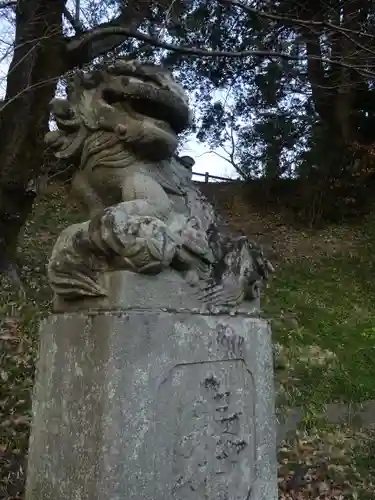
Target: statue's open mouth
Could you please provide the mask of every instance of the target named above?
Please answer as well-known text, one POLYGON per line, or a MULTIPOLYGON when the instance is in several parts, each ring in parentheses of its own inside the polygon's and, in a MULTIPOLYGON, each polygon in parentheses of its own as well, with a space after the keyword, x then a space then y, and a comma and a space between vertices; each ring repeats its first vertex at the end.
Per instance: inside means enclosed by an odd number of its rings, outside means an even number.
POLYGON ((157 120, 167 122, 175 133, 178 134, 182 132, 187 126, 187 121, 181 112, 180 114, 173 105, 169 105, 165 103, 151 101, 146 99, 134 99, 130 101, 131 108, 136 112, 157 120))
POLYGON ((190 119, 189 110, 186 104, 180 98, 170 91, 158 88, 145 84, 135 87, 127 88, 126 91, 121 93, 110 88, 105 89, 102 94, 102 98, 107 104, 112 106, 116 105, 120 106, 126 110, 130 108, 134 112, 161 122, 167 123, 175 134, 179 134, 190 125, 190 119))

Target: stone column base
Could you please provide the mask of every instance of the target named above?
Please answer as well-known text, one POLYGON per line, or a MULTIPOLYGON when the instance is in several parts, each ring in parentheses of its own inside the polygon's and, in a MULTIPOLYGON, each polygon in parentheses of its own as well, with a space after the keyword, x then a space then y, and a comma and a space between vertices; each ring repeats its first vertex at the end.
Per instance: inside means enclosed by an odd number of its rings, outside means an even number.
MULTIPOLYGON (((149 285, 147 293, 154 297, 142 309, 112 310, 99 309, 92 313, 76 311, 52 315, 41 327, 40 359, 38 364, 33 407, 34 421, 30 443, 26 500, 33 500, 186 500, 277 500, 277 490, 273 373, 270 329, 267 322, 243 311, 234 315, 186 310, 159 307, 149 285)), ((128 292, 123 288, 122 297, 128 292)))

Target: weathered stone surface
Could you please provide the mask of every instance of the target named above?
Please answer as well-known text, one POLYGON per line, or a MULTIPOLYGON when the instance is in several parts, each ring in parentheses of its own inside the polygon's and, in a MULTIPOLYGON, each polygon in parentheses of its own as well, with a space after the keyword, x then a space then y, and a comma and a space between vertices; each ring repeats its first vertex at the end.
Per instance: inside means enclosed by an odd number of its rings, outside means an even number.
POLYGON ((167 269, 163 273, 154 276, 140 275, 130 272, 109 272, 102 275, 99 282, 108 292, 107 296, 98 298, 94 297, 86 297, 80 300, 66 300, 56 295, 55 304, 55 311, 60 312, 110 310, 136 310, 161 309, 173 312, 189 311, 194 313, 201 312, 218 312, 234 315, 243 313, 247 315, 252 314, 259 314, 260 304, 259 298, 235 308, 231 307, 212 307, 201 301, 199 292, 193 287, 188 286, 183 277, 172 270, 167 269))
POLYGON ((56 242, 48 267, 50 283, 56 295, 55 314, 41 329, 41 348, 34 400, 34 423, 30 444, 27 500, 124 500, 189 500, 276 500, 277 494, 272 352, 268 323, 253 315, 259 310, 259 289, 273 268, 261 250, 242 235, 234 236, 226 232, 211 205, 192 182, 192 158, 176 156, 178 136, 191 122, 187 94, 162 67, 120 60, 91 73, 77 74, 65 100, 54 99, 51 106, 58 128, 45 137, 58 157, 81 162, 72 185, 88 211, 88 220, 65 229, 56 242))
MULTIPOLYGON (((106 498, 113 500, 221 499, 234 500, 277 500, 275 429, 271 341, 268 323, 239 310, 236 315, 203 313, 193 307, 189 310, 179 309, 177 303, 166 304, 161 300, 157 285, 153 297, 148 287, 149 298, 142 308, 136 309, 55 314, 41 326, 41 343, 34 399, 34 425, 30 444, 27 500, 92 500, 106 498)), ((123 272, 117 282, 119 297, 131 298, 137 288, 135 281, 145 277, 123 272)), ((170 294, 165 290, 167 297, 177 294, 177 284, 170 294)))
POLYGON ((189 126, 191 116, 187 94, 170 73, 160 66, 120 59, 89 73, 77 73, 68 87, 67 99, 53 99, 50 108, 59 128, 46 134, 46 141, 58 157, 81 164, 72 181, 72 188, 88 211, 88 220, 71 226, 63 231, 56 242, 48 267, 49 281, 56 294, 66 299, 89 297, 106 297, 110 292, 100 281, 104 272, 124 269, 143 274, 158 274, 171 267, 191 284, 204 287, 200 302, 215 305, 237 306, 240 302, 257 300, 261 286, 273 268, 260 249, 244 236, 226 233, 212 206, 192 181, 192 157, 177 157, 178 134, 189 126))

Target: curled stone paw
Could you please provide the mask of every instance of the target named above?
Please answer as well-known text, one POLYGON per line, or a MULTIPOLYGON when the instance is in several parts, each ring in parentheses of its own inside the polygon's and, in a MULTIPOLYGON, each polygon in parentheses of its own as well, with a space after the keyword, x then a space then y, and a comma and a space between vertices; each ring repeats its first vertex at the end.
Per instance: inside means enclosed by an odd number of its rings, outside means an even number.
POLYGON ((56 293, 67 298, 72 298, 82 296, 104 296, 108 294, 100 284, 100 275, 105 271, 116 269, 131 270, 135 272, 154 274, 169 266, 176 253, 177 243, 165 223, 152 216, 138 216, 128 215, 124 209, 124 203, 118 206, 109 208, 99 217, 87 222, 70 227, 61 234, 55 245, 48 269, 50 282, 56 293))
POLYGON ((209 305, 215 306, 224 305, 238 305, 243 301, 244 297, 244 291, 241 287, 239 283, 231 283, 227 282, 227 283, 216 285, 209 285, 201 288, 198 293, 198 298, 203 302, 209 305))
POLYGON ((170 265, 175 254, 176 250, 176 242, 165 223, 153 217, 138 217, 136 216, 114 221, 112 238, 121 244, 112 244, 116 248, 121 258, 124 259, 125 267, 129 267, 136 271, 141 273, 152 272, 156 272, 170 265))

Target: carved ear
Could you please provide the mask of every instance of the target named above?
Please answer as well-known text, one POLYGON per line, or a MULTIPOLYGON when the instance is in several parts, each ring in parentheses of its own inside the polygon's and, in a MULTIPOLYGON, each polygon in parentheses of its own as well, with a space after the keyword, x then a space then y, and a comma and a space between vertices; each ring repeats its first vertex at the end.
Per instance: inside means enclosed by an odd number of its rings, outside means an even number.
POLYGON ((71 105, 68 100, 63 99, 55 98, 50 101, 50 107, 52 114, 58 117, 70 118, 74 116, 74 112, 71 105))
POLYGON ((63 144, 65 136, 61 131, 57 130, 53 131, 49 131, 45 136, 45 144, 53 149, 56 149, 63 144))

